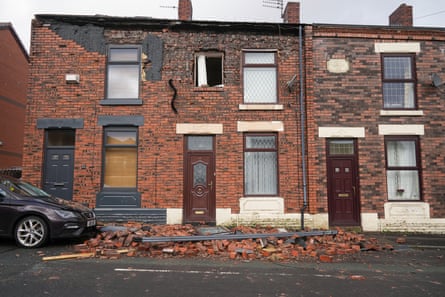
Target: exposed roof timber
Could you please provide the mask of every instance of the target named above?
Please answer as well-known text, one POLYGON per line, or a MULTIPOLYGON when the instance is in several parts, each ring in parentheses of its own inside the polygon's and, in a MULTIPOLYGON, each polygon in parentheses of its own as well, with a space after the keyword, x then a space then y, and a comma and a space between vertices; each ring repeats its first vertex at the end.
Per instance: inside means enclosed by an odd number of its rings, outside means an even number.
POLYGON ((145 17, 117 17, 101 15, 87 16, 89 15, 65 15, 39 14, 34 17, 42 23, 62 22, 80 26, 90 24, 107 28, 113 28, 120 27, 131 28, 135 27, 142 28, 147 28, 194 29, 225 30, 272 32, 277 32, 289 34, 298 34, 298 24, 278 23, 241 22, 228 22, 206 21, 185 21, 165 19, 156 19, 145 17))

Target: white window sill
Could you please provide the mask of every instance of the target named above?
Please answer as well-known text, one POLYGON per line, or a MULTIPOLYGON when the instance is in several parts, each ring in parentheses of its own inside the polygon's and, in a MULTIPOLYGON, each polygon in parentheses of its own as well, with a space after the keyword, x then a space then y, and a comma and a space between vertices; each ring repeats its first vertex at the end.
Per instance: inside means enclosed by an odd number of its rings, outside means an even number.
POLYGON ((422 110, 380 110, 380 116, 423 116, 424 114, 422 110))
POLYGON ((239 104, 239 110, 283 110, 284 108, 282 104, 239 104))
POLYGON ((240 205, 240 214, 284 214, 284 198, 280 197, 243 197, 239 199, 240 205))

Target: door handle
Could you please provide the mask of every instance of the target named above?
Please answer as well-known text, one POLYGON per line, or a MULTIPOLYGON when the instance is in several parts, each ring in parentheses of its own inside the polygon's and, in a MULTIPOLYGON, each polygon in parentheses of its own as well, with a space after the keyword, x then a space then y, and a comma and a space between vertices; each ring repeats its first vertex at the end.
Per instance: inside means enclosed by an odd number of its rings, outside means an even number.
POLYGON ((213 188, 213 180, 211 181, 210 182, 208 185, 211 191, 213 188))

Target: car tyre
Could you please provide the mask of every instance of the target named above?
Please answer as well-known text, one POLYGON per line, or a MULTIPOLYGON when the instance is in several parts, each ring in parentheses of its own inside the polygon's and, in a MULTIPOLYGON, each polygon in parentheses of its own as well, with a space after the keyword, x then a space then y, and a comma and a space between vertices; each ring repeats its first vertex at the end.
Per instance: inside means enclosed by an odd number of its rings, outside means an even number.
POLYGON ((29 216, 20 220, 17 224, 14 231, 14 235, 16 243, 20 246, 26 248, 36 248, 41 246, 47 241, 49 233, 47 223, 41 218, 37 216, 29 216))

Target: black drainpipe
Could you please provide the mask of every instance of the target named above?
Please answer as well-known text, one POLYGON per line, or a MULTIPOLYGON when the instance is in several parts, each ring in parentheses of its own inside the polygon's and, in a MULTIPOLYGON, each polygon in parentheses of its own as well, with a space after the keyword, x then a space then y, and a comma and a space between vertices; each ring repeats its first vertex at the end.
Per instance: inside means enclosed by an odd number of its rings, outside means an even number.
POLYGON ((304 90, 305 86, 304 74, 303 51, 303 25, 299 23, 299 65, 300 87, 300 109, 301 131, 301 146, 302 168, 303 194, 303 205, 300 210, 301 210, 301 230, 305 230, 304 221, 304 213, 308 205, 307 200, 307 181, 306 174, 307 176, 306 161, 306 147, 305 143, 306 139, 305 131, 306 127, 305 122, 305 94, 304 90))

